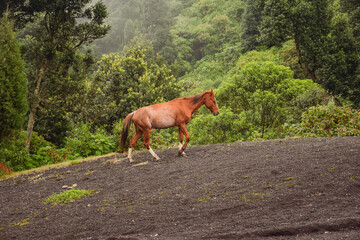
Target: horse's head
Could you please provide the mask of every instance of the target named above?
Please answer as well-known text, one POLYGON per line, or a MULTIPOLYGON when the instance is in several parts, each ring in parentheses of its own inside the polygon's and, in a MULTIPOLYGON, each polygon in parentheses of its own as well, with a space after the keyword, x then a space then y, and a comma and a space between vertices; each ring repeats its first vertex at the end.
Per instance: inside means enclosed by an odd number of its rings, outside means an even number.
POLYGON ((219 114, 219 111, 215 97, 215 95, 212 89, 209 92, 209 94, 205 94, 204 97, 204 103, 205 105, 213 114, 215 116, 219 114))

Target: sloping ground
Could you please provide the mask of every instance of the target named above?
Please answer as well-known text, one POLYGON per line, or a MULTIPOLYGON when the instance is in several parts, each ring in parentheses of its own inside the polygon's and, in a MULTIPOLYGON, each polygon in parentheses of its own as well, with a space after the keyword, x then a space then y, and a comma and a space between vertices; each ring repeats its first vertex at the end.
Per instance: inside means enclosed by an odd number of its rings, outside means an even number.
POLYGON ((65 168, 53 169, 0 181, 0 239, 179 239, 359 239, 360 233, 360 136, 339 138, 296 139, 256 142, 250 142, 188 147, 186 158, 178 157, 176 149, 158 150, 158 154, 162 159, 158 162, 153 161, 149 152, 137 152, 133 158, 143 165, 138 166, 124 161, 114 162, 116 157, 123 159, 123 155, 104 157, 97 160, 75 164, 65 168), (76 184, 78 189, 96 189, 96 194, 79 199, 72 203, 56 205, 44 204, 46 197, 63 191, 62 186, 76 184))

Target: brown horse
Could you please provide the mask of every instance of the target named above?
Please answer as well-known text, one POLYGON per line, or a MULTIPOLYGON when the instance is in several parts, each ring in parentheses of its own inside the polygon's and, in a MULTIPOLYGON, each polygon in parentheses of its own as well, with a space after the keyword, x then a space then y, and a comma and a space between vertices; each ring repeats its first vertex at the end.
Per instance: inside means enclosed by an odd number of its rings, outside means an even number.
POLYGON ((132 118, 134 123, 136 132, 135 134, 131 139, 129 145, 128 157, 130 162, 133 162, 132 155, 132 149, 134 145, 143 134, 144 136, 144 144, 145 146, 156 160, 160 159, 150 147, 150 135, 151 129, 162 129, 177 126, 179 129, 179 155, 185 156, 185 150, 187 145, 190 140, 190 137, 186 128, 186 124, 190 122, 192 114, 200 108, 204 104, 213 114, 215 116, 219 114, 218 108, 213 90, 211 89, 210 91, 206 91, 200 94, 195 95, 191 97, 177 98, 171 101, 148 106, 139 109, 127 115, 125 119, 120 142, 120 149, 124 152, 125 145, 132 118), (186 138, 185 144, 182 145, 184 134, 186 138))

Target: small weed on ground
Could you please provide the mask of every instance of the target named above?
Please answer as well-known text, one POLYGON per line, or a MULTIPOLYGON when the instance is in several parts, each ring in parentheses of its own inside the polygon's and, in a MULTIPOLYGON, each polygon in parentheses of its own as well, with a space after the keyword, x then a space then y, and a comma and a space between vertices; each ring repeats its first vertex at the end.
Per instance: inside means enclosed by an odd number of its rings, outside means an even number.
POLYGON ((25 219, 17 223, 14 223, 14 226, 20 226, 20 227, 31 223, 28 221, 31 219, 28 218, 26 219, 25 219))
POLYGON ((78 164, 82 161, 76 160, 74 160, 70 162, 70 165, 73 165, 78 164))
POLYGON ((50 196, 45 200, 44 204, 51 203, 55 204, 68 203, 75 201, 73 200, 79 199, 86 196, 91 195, 96 191, 94 190, 87 190, 75 189, 71 189, 58 194, 54 194, 50 196))

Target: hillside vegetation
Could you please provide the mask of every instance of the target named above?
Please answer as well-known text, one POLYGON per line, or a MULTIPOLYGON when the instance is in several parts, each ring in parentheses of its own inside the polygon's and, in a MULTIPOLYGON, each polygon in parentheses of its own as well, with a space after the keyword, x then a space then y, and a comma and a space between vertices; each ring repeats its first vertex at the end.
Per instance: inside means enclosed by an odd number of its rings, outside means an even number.
MULTIPOLYGON (((360 2, 352 0, 341 1, 319 0, 244 0, 240 1, 218 0, 108 0, 101 1, 81 0, 71 1, 5 0, 0 3, 0 87, 0 162, 14 171, 18 171, 61 162, 118 151, 118 142, 124 116, 141 107, 199 93, 205 90, 214 89, 221 113, 216 117, 211 116, 206 108, 201 108, 188 125, 192 145, 299 137, 360 136, 360 114, 358 109, 360 105, 360 34, 360 2)), ((167 148, 178 145, 177 129, 152 130, 151 145, 152 149, 167 148)), ((140 140, 135 149, 144 149, 140 140)))

